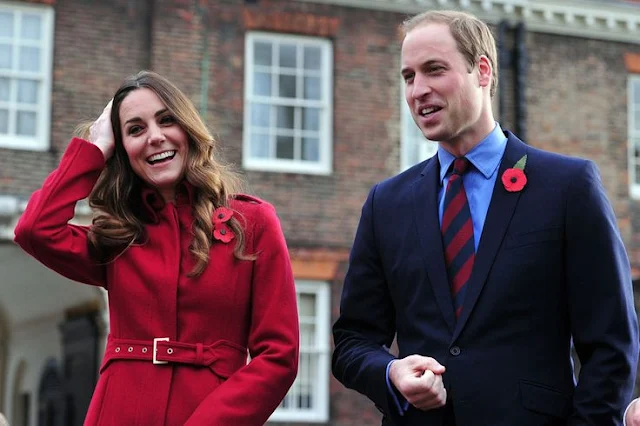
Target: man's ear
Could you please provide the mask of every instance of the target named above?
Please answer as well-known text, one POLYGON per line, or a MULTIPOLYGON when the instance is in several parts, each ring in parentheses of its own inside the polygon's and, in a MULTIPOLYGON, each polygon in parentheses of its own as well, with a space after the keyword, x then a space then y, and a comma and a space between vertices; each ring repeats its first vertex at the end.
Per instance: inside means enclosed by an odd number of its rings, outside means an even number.
POLYGON ((479 85, 482 87, 490 87, 492 81, 493 75, 493 69, 490 61, 487 56, 481 55, 478 61, 477 67, 478 69, 479 85))

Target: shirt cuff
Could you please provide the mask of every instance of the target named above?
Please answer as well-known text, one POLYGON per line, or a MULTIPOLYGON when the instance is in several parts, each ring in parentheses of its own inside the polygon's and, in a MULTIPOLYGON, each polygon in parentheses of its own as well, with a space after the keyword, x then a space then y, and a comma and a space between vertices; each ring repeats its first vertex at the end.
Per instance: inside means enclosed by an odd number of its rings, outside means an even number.
MULTIPOLYGON (((636 398, 631 401, 625 410, 623 417, 623 426, 626 426, 626 415, 628 411, 632 404, 638 400, 638 398, 636 398)), ((387 370, 388 372, 388 369, 387 370)))
POLYGON ((408 409, 409 405, 408 401, 400 394, 390 380, 389 375, 390 368, 392 364, 396 360, 393 360, 388 363, 386 370, 386 384, 395 406, 400 416, 403 416, 408 409))

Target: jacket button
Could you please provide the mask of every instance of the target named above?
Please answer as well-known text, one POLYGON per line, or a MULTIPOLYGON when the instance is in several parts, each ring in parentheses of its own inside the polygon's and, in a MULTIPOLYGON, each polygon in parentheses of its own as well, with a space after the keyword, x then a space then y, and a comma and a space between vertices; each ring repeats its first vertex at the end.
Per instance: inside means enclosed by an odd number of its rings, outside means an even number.
POLYGON ((450 354, 454 356, 456 356, 460 355, 461 351, 459 347, 458 346, 454 346, 450 348, 450 354))

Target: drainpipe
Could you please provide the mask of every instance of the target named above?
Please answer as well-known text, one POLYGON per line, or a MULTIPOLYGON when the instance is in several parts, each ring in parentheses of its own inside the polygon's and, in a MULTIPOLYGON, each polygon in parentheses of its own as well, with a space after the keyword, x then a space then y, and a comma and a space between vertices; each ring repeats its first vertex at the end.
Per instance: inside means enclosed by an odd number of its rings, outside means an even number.
POLYGON ((148 70, 152 70, 153 61, 152 63, 153 55, 153 35, 154 13, 155 0, 148 0, 147 5, 147 32, 145 41, 147 54, 144 60, 143 68, 148 70))
POLYGON ((200 114, 204 122, 207 122, 208 97, 209 85, 210 61, 209 52, 210 18, 208 8, 202 6, 201 2, 196 2, 196 11, 200 18, 201 23, 203 27, 203 42, 200 69, 201 67, 200 101, 200 114))
MULTIPOLYGON (((508 24, 506 20, 501 20, 498 25, 497 49, 498 51, 498 67, 499 71, 507 69, 511 66, 511 54, 505 45, 506 34, 508 30, 508 24)), ((498 90, 499 100, 498 98, 499 106, 499 114, 500 120, 504 120, 506 106, 505 108, 506 94, 504 90, 498 90)))
POLYGON ((528 54, 526 44, 526 28, 524 23, 521 22, 516 25, 515 32, 514 61, 513 62, 515 77, 515 92, 516 100, 515 104, 516 120, 516 134, 523 140, 527 141, 527 114, 526 91, 528 60, 528 54))

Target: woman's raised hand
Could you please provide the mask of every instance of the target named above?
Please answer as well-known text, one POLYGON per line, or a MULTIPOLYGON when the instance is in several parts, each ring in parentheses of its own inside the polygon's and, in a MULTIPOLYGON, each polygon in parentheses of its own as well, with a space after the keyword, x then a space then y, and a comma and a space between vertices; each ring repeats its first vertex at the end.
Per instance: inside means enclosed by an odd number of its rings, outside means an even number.
POLYGON ((115 143, 111 120, 111 111, 113 99, 109 101, 102 113, 91 126, 89 140, 101 150, 106 160, 110 158, 114 151, 115 143))

